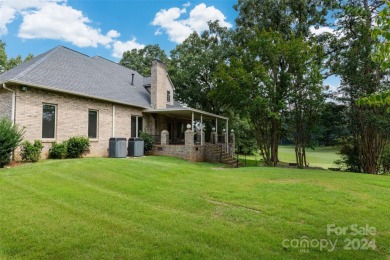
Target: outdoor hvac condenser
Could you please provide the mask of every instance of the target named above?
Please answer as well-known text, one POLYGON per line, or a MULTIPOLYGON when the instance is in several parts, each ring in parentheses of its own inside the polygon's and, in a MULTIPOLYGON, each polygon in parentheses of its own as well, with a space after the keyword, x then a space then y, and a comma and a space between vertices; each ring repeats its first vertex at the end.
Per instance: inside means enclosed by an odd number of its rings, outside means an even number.
POLYGON ((128 156, 135 157, 143 156, 144 154, 144 140, 141 138, 130 138, 128 142, 128 156))
POLYGON ((109 157, 112 158, 124 158, 127 156, 126 147, 126 138, 110 138, 109 141, 109 157))

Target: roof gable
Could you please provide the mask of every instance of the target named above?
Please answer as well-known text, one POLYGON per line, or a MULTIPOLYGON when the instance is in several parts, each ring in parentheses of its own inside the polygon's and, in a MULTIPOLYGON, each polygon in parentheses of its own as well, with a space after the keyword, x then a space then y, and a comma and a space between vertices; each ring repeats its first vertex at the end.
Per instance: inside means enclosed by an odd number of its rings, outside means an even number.
POLYGON ((137 72, 100 57, 90 57, 62 46, 59 46, 24 63, 0 75, 0 82, 14 82, 62 92, 72 93, 95 98, 109 100, 120 103, 147 108, 151 108, 150 94, 144 87, 145 78, 137 72), (132 74, 134 74, 134 82, 132 83, 132 74))

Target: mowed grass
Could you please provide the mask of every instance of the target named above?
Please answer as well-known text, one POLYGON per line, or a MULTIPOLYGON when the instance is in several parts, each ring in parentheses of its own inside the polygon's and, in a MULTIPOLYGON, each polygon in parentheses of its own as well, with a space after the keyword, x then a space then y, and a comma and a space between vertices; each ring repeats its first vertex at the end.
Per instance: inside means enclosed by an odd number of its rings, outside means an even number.
MULTIPOLYGON (((306 148, 307 159, 307 163, 308 161, 310 167, 321 167, 325 169, 336 167, 338 167, 333 163, 341 157, 337 154, 338 150, 334 147, 316 147, 314 150, 310 148, 306 148)), ((294 163, 296 162, 295 153, 295 146, 279 146, 279 159, 282 164, 294 163)), ((254 155, 246 156, 246 165, 251 166, 260 165, 260 161, 261 157, 259 154, 254 155)), ((245 156, 240 155, 240 159, 243 164, 241 165, 245 165, 245 156)))
POLYGON ((283 168, 250 167, 235 169, 221 169, 219 165, 204 163, 191 163, 170 157, 145 157, 136 159, 119 159, 93 158, 57 161, 50 160, 9 169, 0 169, 0 259, 109 259, 113 258, 180 259, 281 259, 387 259, 390 255, 390 177, 315 170, 302 170, 283 168), (361 227, 368 225, 376 228, 376 234, 354 236, 348 231, 345 235, 327 234, 327 224, 343 227, 355 224, 361 227), (304 252, 287 242, 304 237, 311 241, 323 239, 337 241, 335 250, 328 253, 329 248, 320 249, 315 243, 304 252), (375 240, 376 250, 345 250, 347 238, 375 240))
MULTIPOLYGON (((339 151, 334 147, 316 147, 314 150, 310 148, 306 148, 307 160, 310 166, 317 167, 321 167, 326 169, 330 167, 336 167, 333 162, 341 158, 337 153, 339 151)), ((282 162, 292 162, 292 163, 296 162, 295 155, 295 146, 280 146, 279 151, 279 157, 282 162)))

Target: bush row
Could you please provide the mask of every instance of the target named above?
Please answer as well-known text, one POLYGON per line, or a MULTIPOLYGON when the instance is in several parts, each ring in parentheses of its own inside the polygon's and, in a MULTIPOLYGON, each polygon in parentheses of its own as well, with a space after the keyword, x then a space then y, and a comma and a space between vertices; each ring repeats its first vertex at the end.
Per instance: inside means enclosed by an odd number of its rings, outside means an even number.
POLYGON ((80 158, 89 149, 90 145, 89 139, 85 137, 80 136, 78 137, 73 137, 61 143, 59 143, 53 142, 51 149, 49 151, 49 158, 52 159, 76 158, 80 158))

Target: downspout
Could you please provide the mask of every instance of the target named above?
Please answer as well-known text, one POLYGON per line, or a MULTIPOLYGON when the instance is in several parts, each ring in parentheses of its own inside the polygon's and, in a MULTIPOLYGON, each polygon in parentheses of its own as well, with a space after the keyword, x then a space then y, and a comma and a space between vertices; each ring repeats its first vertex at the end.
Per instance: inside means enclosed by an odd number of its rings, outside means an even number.
POLYGON ((12 108, 11 115, 11 120, 12 124, 15 124, 15 109, 16 111, 15 107, 16 103, 15 101, 16 97, 16 94, 14 90, 7 88, 5 83, 3 83, 3 87, 4 89, 9 91, 12 92, 12 105, 10 106, 12 106, 11 110, 12 108))
POLYGON ((115 105, 113 105, 112 108, 112 137, 115 137, 115 105))

